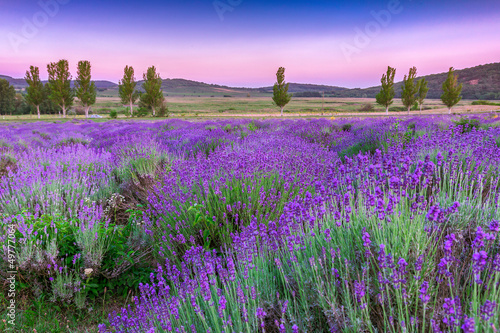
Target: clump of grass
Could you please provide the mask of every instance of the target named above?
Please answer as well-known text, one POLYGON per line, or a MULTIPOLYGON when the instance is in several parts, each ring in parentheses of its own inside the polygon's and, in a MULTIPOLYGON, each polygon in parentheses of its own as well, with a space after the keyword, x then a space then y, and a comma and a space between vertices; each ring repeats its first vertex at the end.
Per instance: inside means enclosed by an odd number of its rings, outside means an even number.
POLYGON ((374 108, 372 104, 371 103, 367 103, 364 105, 360 108, 359 107, 359 111, 366 112, 370 112, 374 110, 374 108))

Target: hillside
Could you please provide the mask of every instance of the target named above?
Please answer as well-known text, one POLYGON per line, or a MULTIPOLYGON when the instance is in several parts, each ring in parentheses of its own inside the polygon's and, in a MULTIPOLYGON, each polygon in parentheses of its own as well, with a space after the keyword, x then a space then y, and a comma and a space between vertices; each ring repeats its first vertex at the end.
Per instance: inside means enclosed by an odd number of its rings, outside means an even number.
MULTIPOLYGON (((500 63, 493 63, 455 71, 461 84, 463 83, 462 98, 467 99, 500 99, 500 63)), ((179 96, 221 96, 232 97, 257 96, 272 93, 272 86, 257 88, 232 87, 176 78, 163 80, 162 88, 166 95, 179 96)), ((365 88, 356 88, 352 89, 334 86, 297 83, 290 83, 289 92, 304 96, 321 96, 322 91, 327 97, 358 97, 373 98, 380 91, 380 86, 365 88)), ((429 89, 428 98, 439 99, 442 92, 441 86, 447 76, 447 72, 424 76, 429 83, 429 89)), ((95 81, 98 91, 117 96, 118 85, 112 82, 103 80, 95 81)), ((0 78, 7 79, 17 90, 26 87, 25 79, 18 79, 7 76, 0 75, 0 78)), ((400 97, 402 82, 395 83, 396 97, 400 97)), ((142 81, 138 81, 138 87, 142 86, 142 81)))
MULTIPOLYGON (((462 99, 500 99, 500 63, 493 63, 454 71, 458 76, 458 82, 463 84, 462 95, 462 99)), ((416 79, 425 78, 428 82, 429 91, 428 98, 440 98, 442 91, 442 85, 447 76, 447 72, 419 77, 416 79)), ((351 97, 374 97, 380 90, 380 86, 361 89, 351 89, 345 92, 351 97)), ((401 93, 402 81, 395 84, 396 97, 400 97, 401 93)))

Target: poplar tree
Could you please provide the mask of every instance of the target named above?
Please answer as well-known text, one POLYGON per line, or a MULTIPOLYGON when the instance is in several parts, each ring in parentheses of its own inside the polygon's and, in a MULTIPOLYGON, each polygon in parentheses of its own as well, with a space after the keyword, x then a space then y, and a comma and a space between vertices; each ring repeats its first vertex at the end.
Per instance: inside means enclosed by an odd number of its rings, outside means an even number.
POLYGON ((381 84, 382 86, 380 92, 376 96, 376 102, 380 105, 386 107, 386 115, 388 115, 389 106, 393 104, 393 99, 395 95, 394 86, 394 80, 396 69, 388 66, 387 73, 382 75, 381 84))
POLYGON ((71 82, 71 75, 69 71, 69 66, 67 60, 61 60, 56 63, 54 62, 47 65, 48 75, 48 83, 50 90, 49 98, 57 105, 61 108, 63 113, 63 117, 66 117, 66 110, 73 105, 74 98, 74 94, 70 86, 71 82))
POLYGON ((290 102, 292 95, 288 93, 289 83, 285 83, 285 75, 284 77, 285 67, 280 67, 276 74, 277 78, 277 82, 273 85, 273 100, 275 104, 281 108, 281 116, 283 116, 283 110, 286 105, 290 102))
POLYGON ((429 89, 427 85, 428 83, 425 78, 421 78, 417 83, 417 99, 420 109, 420 114, 422 111, 422 107, 425 99, 429 90, 429 89))
POLYGON ((40 119, 40 105, 46 100, 46 95, 44 90, 44 86, 40 79, 39 72, 39 68, 34 66, 30 66, 30 70, 26 72, 25 80, 29 86, 26 89, 25 99, 27 103, 32 105, 36 107, 37 111, 38 119, 40 119))
POLYGON ((0 114, 5 115, 9 112, 12 116, 12 113, 15 109, 15 103, 16 93, 15 89, 8 81, 4 79, 0 79, 0 114))
POLYGON ((449 110, 449 114, 451 114, 451 110, 453 106, 457 104, 461 99, 462 84, 458 84, 458 79, 457 75, 454 75, 454 68, 450 67, 447 78, 442 86, 443 92, 441 99, 443 103, 447 106, 449 110))
POLYGON ((128 64, 124 69, 124 75, 122 79, 119 83, 119 94, 121 101, 124 105, 129 105, 130 109, 130 115, 133 116, 133 105, 135 101, 136 101, 138 97, 138 93, 135 89, 137 83, 135 80, 133 67, 129 67, 128 64))
POLYGON ((77 77, 75 81, 75 92, 80 102, 84 108, 85 112, 85 116, 87 119, 89 115, 88 112, 91 105, 95 104, 96 100, 96 90, 95 83, 91 81, 91 66, 89 61, 79 61, 78 66, 77 73, 77 77))
POLYGON ((410 114, 410 110, 417 100, 417 96, 416 95, 418 91, 418 87, 415 85, 414 81, 416 77, 417 70, 415 66, 409 69, 409 74, 404 76, 402 88, 402 94, 401 98, 404 106, 408 108, 408 115, 410 114))
POLYGON ((142 86, 145 92, 141 94, 140 99, 141 103, 147 107, 152 109, 153 115, 154 117, 156 114, 156 108, 162 107, 164 100, 163 93, 161 89, 162 80, 159 74, 160 73, 156 73, 156 68, 153 66, 148 68, 146 73, 143 74, 144 82, 142 86))

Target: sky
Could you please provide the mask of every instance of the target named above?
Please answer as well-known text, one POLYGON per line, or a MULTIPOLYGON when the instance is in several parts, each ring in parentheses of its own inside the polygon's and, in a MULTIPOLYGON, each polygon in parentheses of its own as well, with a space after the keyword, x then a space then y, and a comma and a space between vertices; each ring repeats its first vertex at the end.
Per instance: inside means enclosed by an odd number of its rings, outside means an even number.
POLYGON ((270 86, 275 82, 278 66, 286 67, 286 80, 292 82, 322 84, 353 88, 376 86, 389 65, 396 68, 396 79, 401 80, 410 67, 417 66, 419 76, 445 72, 452 66, 458 69, 500 61, 500 1, 428 0, 361 0, 341 1, 311 0, 307 1, 239 0, 160 1, 152 0, 0 0, 0 75, 22 78, 30 65, 39 66, 42 79, 47 77, 46 64, 62 59, 68 59, 71 72, 75 77, 78 60, 91 61, 93 79, 117 82, 123 75, 125 65, 134 66, 137 80, 153 64, 158 70, 162 78, 181 78, 217 84, 244 87, 270 86))

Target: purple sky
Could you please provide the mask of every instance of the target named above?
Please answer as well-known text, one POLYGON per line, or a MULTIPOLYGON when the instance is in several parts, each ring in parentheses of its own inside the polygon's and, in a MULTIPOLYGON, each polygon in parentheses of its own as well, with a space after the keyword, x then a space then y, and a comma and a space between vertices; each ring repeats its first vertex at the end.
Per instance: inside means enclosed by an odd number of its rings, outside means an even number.
POLYGON ((121 78, 125 64, 133 66, 139 79, 148 66, 155 65, 163 78, 181 78, 234 86, 261 86, 274 84, 276 71, 279 66, 286 66, 286 80, 292 82, 313 83, 352 87, 376 86, 388 65, 396 67, 399 81, 411 66, 416 66, 420 75, 445 72, 451 65, 458 69, 488 63, 500 61, 500 1, 433 1, 422 0, 360 1, 256 1, 244 0, 164 1, 26 0, 9 1, 0 0, 0 74, 21 78, 30 65, 40 66, 42 78, 46 78, 46 63, 68 58, 72 74, 76 73, 76 65, 79 60, 91 60, 94 79, 117 81, 121 78))

